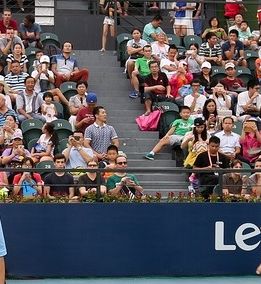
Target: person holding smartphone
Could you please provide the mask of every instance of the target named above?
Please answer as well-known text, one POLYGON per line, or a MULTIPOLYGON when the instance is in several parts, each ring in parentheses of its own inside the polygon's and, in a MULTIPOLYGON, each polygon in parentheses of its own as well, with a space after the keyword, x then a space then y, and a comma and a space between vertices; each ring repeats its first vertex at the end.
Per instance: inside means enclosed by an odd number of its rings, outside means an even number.
MULTIPOLYGON (((108 192, 112 195, 123 195, 127 196, 131 199, 135 198, 136 197, 141 197, 143 194, 143 189, 140 185, 135 175, 131 174, 127 174, 127 173, 123 171, 118 171, 120 172, 115 172, 115 174, 109 178, 106 185, 107 187, 108 192)), ((119 154, 116 159, 116 167, 119 169, 123 170, 127 168, 127 156, 124 154, 119 154)))

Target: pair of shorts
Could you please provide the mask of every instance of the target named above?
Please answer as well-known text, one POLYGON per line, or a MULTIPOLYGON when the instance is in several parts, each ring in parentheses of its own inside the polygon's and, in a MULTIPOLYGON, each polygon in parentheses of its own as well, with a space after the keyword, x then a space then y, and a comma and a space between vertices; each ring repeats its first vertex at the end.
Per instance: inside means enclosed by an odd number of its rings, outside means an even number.
POLYGON ((175 144, 180 144, 183 138, 183 136, 179 135, 171 135, 170 138, 170 143, 168 143, 172 146, 175 144))
POLYGON ((110 17, 106 16, 105 17, 103 23, 103 25, 108 25, 113 26, 114 24, 114 19, 110 17))

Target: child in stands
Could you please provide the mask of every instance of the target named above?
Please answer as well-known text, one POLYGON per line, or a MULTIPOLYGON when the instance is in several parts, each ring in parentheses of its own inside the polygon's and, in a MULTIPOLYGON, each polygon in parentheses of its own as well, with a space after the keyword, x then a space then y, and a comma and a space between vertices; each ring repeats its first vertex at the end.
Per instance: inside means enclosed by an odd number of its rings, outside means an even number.
POLYGON ((41 107, 41 111, 42 115, 46 120, 46 122, 51 122, 57 119, 57 110, 54 104, 52 103, 53 99, 53 94, 50 92, 45 92, 43 96, 44 102, 41 107))
POLYGON ((176 119, 171 125, 170 129, 167 133, 155 146, 149 153, 144 156, 145 158, 150 160, 154 160, 155 154, 161 151, 162 148, 167 145, 173 145, 181 142, 185 134, 189 131, 191 131, 193 124, 193 119, 189 116, 191 115, 191 111, 189 107, 188 106, 184 106, 180 108, 180 119, 176 119))
MULTIPOLYGON (((118 147, 114 145, 110 145, 107 149, 107 151, 106 160, 104 160, 99 163, 99 168, 112 169, 114 169, 116 166, 116 159, 118 155, 118 147)), ((104 178, 106 182, 108 178, 114 174, 114 172, 104 172, 103 178, 104 176, 104 178)))

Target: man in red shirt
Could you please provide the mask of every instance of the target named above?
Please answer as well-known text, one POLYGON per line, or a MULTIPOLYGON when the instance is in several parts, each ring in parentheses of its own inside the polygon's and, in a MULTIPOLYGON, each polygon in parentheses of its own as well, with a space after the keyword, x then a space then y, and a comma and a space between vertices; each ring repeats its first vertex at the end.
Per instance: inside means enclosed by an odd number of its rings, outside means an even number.
POLYGON ((18 33, 17 23, 16 21, 12 19, 12 13, 10 9, 8 8, 4 8, 2 15, 2 19, 0 21, 0 27, 1 37, 4 34, 6 34, 6 30, 8 27, 12 27, 14 31, 14 34, 17 35, 18 33))
POLYGON ((230 62, 229 62, 225 65, 225 69, 227 76, 227 77, 221 80, 220 83, 222 83, 228 91, 237 91, 235 90, 241 87, 244 87, 244 84, 242 80, 236 77, 236 71, 234 63, 230 62))
POLYGON ((95 117, 93 115, 93 110, 96 106, 97 102, 97 97, 95 93, 88 93, 88 95, 86 97, 87 106, 83 106, 78 112, 77 114, 76 121, 75 125, 76 129, 84 133, 86 128, 90 125, 95 121, 95 117))

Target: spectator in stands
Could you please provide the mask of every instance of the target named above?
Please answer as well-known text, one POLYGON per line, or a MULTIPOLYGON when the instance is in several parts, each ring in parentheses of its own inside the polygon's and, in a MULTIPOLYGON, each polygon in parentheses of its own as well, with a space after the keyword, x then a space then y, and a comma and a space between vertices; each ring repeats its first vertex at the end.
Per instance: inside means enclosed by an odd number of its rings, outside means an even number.
POLYGON ((20 28, 19 30, 21 35, 21 39, 23 40, 24 47, 26 48, 30 46, 32 47, 36 47, 40 49, 44 48, 43 47, 42 42, 41 44, 40 37, 41 29, 39 24, 35 23, 35 19, 34 15, 26 15, 24 18, 23 23, 20 24, 20 28))
POLYGON ((8 55, 6 60, 7 64, 7 70, 8 74, 10 72, 11 64, 13 61, 17 61, 19 62, 21 66, 21 70, 26 73, 27 71, 27 66, 28 60, 26 55, 24 54, 23 53, 23 48, 21 44, 20 43, 16 43, 14 46, 13 52, 8 55))
POLYGON ((190 84, 192 89, 192 93, 188 95, 185 96, 184 101, 184 105, 189 107, 191 111, 191 117, 193 118, 202 117, 203 106, 204 106, 206 100, 206 96, 205 96, 199 92, 200 88, 200 81, 197 79, 193 79, 190 84))
POLYGON ((213 193, 214 185, 215 187, 218 183, 218 174, 215 174, 214 170, 218 168, 229 168, 229 165, 230 161, 224 154, 220 153, 219 152, 220 139, 216 136, 212 136, 209 140, 208 150, 203 152, 197 156, 193 168, 196 169, 213 169, 213 172, 203 173, 198 174, 199 178, 200 185, 203 187, 201 191, 201 195, 206 199, 210 198, 208 197, 213 193))
MULTIPOLYGON (((158 36, 160 33, 164 33, 165 34, 161 27, 160 27, 163 20, 162 16, 160 15, 156 15, 152 20, 150 23, 146 24, 143 30, 143 33, 142 38, 147 42, 150 44, 151 43, 158 40, 158 36)), ((168 43, 168 40, 166 35, 165 38, 165 42, 168 43)))
MULTIPOLYGON (((0 127, 0 145, 3 145, 4 148, 8 147, 11 143, 12 138, 14 133, 20 132, 21 136, 22 135, 22 131, 18 128, 17 117, 14 115, 7 115, 4 123, 2 127, 0 127)), ((1 103, 1 98, 0 101, 1 103)))
POLYGON ((12 19, 12 13, 10 9, 6 7, 3 10, 2 15, 2 19, 0 21, 0 29, 1 37, 4 37, 6 33, 7 29, 7 28, 12 27, 14 31, 14 35, 18 36, 18 31, 17 24, 16 20, 12 19))
MULTIPOLYGON (((213 95, 210 96, 210 98, 214 99, 216 103, 218 113, 219 112, 226 111, 231 109, 231 98, 228 94, 228 93, 225 89, 223 84, 222 83, 218 83, 214 88, 213 91, 213 95)), ((231 110, 231 114, 232 116, 232 112, 231 110)))
POLYGON ((192 43, 191 45, 190 43, 189 49, 186 53, 186 59, 185 59, 188 65, 188 69, 192 74, 194 79, 200 76, 201 72, 201 66, 204 61, 204 57, 198 55, 199 47, 198 43, 192 43))
POLYGON ((95 118, 93 114, 93 111, 96 106, 97 102, 97 97, 95 93, 88 93, 86 100, 87 105, 80 108, 77 114, 76 119, 75 125, 76 129, 83 132, 84 133, 86 128, 95 122, 95 118))
POLYGON ((36 68, 31 74, 31 75, 35 80, 35 90, 37 93, 42 92, 53 89, 55 80, 54 77, 54 73, 50 70, 49 69, 50 64, 50 60, 49 56, 45 55, 42 55, 40 58, 36 68))
POLYGON ((150 45, 145 45, 143 48, 143 52, 144 56, 140 58, 137 59, 135 63, 135 67, 131 77, 131 83, 134 89, 130 94, 129 97, 134 99, 138 97, 139 95, 139 86, 143 84, 144 84, 144 80, 146 76, 150 74, 150 69, 148 64, 152 59, 152 50, 150 45))
POLYGON ((166 101, 168 99, 172 99, 172 97, 170 93, 171 90, 168 79, 165 73, 160 72, 159 63, 156 61, 149 61, 149 66, 151 74, 148 75, 145 79, 144 97, 145 105, 145 111, 146 109, 145 115, 149 115, 150 114, 152 110, 152 106, 154 102, 166 101))
POLYGON ((6 96, 2 94, 0 94, 0 127, 3 127, 6 121, 7 116, 9 116, 10 115, 15 117, 16 118, 16 122, 18 123, 17 116, 16 112, 12 109, 8 108, 6 105, 6 96))
POLYGON ((258 129, 257 124, 257 122, 255 118, 249 118, 251 119, 247 120, 243 123, 243 127, 242 132, 240 139, 240 143, 242 147, 242 157, 240 157, 241 160, 251 165, 259 157, 261 150, 261 133, 258 129))
POLYGON ((259 81, 256 79, 252 79, 248 81, 247 86, 247 91, 242 92, 238 94, 238 99, 236 111, 236 115, 238 119, 243 121, 249 118, 250 117, 260 117, 261 100, 261 96, 259 93, 260 88, 259 81))
POLYGON ((35 118, 35 119, 39 119, 45 122, 45 119, 39 111, 43 103, 43 99, 41 95, 36 93, 34 90, 35 82, 34 78, 30 76, 28 76, 25 80, 25 90, 17 95, 16 102, 19 123, 20 122, 24 121, 23 120, 35 118))
MULTIPOLYGON (((143 189, 135 175, 120 171, 121 172, 115 172, 108 180, 106 185, 107 187, 108 193, 114 195, 125 195, 132 199, 136 197, 141 197, 143 194, 143 189)), ((125 154, 121 154, 117 156, 116 161, 117 168, 122 170, 127 168, 127 158, 125 154)))
MULTIPOLYGON (((2 164, 6 167, 14 168, 18 168, 21 167, 22 161, 25 157, 29 157, 31 156, 29 151, 24 147, 23 142, 23 137, 21 133, 21 131, 15 131, 12 137, 11 143, 10 147, 7 148, 3 151, 2 156, 2 164)), ((12 179, 14 174, 10 172, 11 179, 10 177, 9 181, 13 180, 12 179)))
POLYGON ((187 36, 185 35, 190 35, 194 34, 194 32, 192 20, 192 14, 195 9, 196 5, 196 3, 189 3, 185 1, 178 1, 172 3, 172 9, 174 10, 175 14, 175 20, 173 26, 173 31, 177 36, 182 37, 187 36))
MULTIPOLYGON (((44 179, 44 194, 47 198, 51 199, 55 199, 55 196, 68 196, 70 200, 71 199, 73 198, 74 194, 74 183, 73 176, 67 172, 55 171, 46 176, 44 179)), ((66 159, 64 155, 62 154, 56 154, 54 157, 54 163, 55 169, 59 169, 60 170, 65 168, 66 159)))
POLYGON ((57 134, 55 131, 54 127, 55 127, 53 123, 45 123, 42 129, 43 134, 41 135, 34 146, 31 151, 31 156, 34 162, 36 163, 44 161, 51 161, 53 160, 54 152, 59 143, 57 134))
POLYGON ((229 40, 225 42, 222 46, 222 50, 223 58, 226 63, 228 62, 232 62, 237 66, 242 66, 247 67, 247 62, 245 58, 244 60, 244 46, 242 42, 238 40, 238 31, 236 30, 231 30, 229 33, 229 40))
MULTIPOLYGON (((47 91, 52 93, 53 97, 54 100, 62 103, 67 107, 69 103, 59 88, 55 88, 54 85, 55 81, 54 77, 54 73, 50 70, 49 69, 50 63, 50 59, 47 55, 43 55, 38 59, 38 61, 33 63, 37 66, 35 70, 33 71, 31 75, 35 80, 35 85, 34 89, 36 93, 45 92, 47 91)), ((41 55, 41 52, 39 52, 38 55, 41 55)))
POLYGON ((256 76, 259 81, 260 84, 261 82, 261 53, 259 53, 259 58, 256 59, 255 64, 256 76))
POLYGON ((178 50, 176 46, 177 45, 169 45, 168 51, 167 58, 163 58, 160 62, 160 68, 161 72, 165 73, 169 80, 177 71, 179 62, 177 58, 178 58, 178 50))
MULTIPOLYGON (((107 149, 107 153, 106 158, 105 160, 100 161, 99 166, 99 168, 111 169, 115 169, 116 167, 116 159, 119 153, 118 148, 118 147, 114 145, 110 145, 107 149)), ((108 178, 114 174, 114 172, 104 172, 103 176, 106 182, 108 179, 108 178)))
POLYGON ((221 47, 218 43, 218 39, 215 33, 211 32, 208 32, 206 35, 206 42, 203 42, 200 47, 199 51, 199 55, 202 56, 204 56, 205 60, 212 64, 213 65, 224 65, 224 63, 222 60, 222 51, 221 47))
POLYGON ((216 103, 214 99, 207 99, 204 104, 202 113, 203 115, 203 117, 206 121, 208 126, 208 124, 216 125, 215 126, 216 129, 218 121, 218 116, 216 103))
MULTIPOLYGON (((228 32, 229 32, 234 29, 238 31, 239 33, 241 29, 241 24, 244 20, 242 14, 241 15, 240 13, 236 15, 235 18, 235 24, 232 26, 230 26, 228 32)), ((250 32, 250 28, 248 26, 247 31, 250 32)))
POLYGON ((239 153, 240 155, 241 150, 240 141, 239 143, 240 137, 240 136, 232 131, 234 127, 234 119, 231 117, 224 117, 222 121, 222 126, 223 130, 214 135, 220 139, 220 146, 219 151, 225 155, 231 160, 234 160, 239 153))
MULTIPOLYGON (((84 146, 84 136, 83 132, 77 130, 75 131, 74 131, 72 136, 69 137, 68 142, 68 147, 63 150, 63 155, 65 156, 66 162, 66 168, 71 169, 85 169, 87 166, 88 162, 90 162, 94 157, 93 151, 91 149, 84 146)), ((72 173, 75 174, 77 173, 72 173)))
MULTIPOLYGON (((104 179, 102 177, 99 179, 98 177, 99 173, 95 172, 90 172, 86 171, 83 175, 80 176, 78 181, 79 187, 80 196, 85 196, 89 194, 87 193, 93 192, 97 193, 98 184, 100 180, 100 191, 101 194, 105 194, 106 192, 106 188, 104 179)), ((96 159, 92 159, 88 162, 87 169, 98 169, 98 163, 96 159)))
MULTIPOLYGON (((233 196, 238 197, 243 195, 243 196, 247 193, 248 179, 247 175, 242 175, 241 173, 233 172, 231 173, 227 173, 223 175, 223 181, 222 185, 223 185, 222 193, 225 195, 233 196)), ((231 168, 234 169, 242 169, 243 167, 242 163, 240 160, 236 159, 231 161, 231 168)))
MULTIPOLYGON (((76 117, 80 109, 87 106, 87 96, 89 96, 89 100, 92 95, 91 96, 87 95, 88 83, 83 81, 79 81, 76 85, 77 93, 75 96, 70 97, 69 102, 69 110, 71 115, 69 119, 70 124, 71 123, 73 132, 75 129, 76 117)), ((93 101, 96 98, 92 98, 93 101)))
POLYGON ((119 148, 119 140, 117 134, 115 130, 112 126, 106 124, 107 118, 106 110, 101 106, 96 106, 93 111, 93 115, 95 116, 95 122, 91 125, 86 128, 84 136, 85 139, 84 144, 87 147, 91 148, 99 160, 102 160, 106 158, 106 154, 108 146, 111 144, 115 145, 119 148))
POLYGON ((133 28, 132 33, 131 31, 132 39, 127 42, 127 52, 129 56, 129 57, 126 63, 127 72, 130 79, 135 66, 135 62, 137 59, 138 58, 143 57, 143 48, 146 44, 147 46, 147 42, 141 38, 141 30, 138 28, 133 28))
MULTIPOLYGON (((253 174, 249 177, 249 184, 251 188, 252 194, 257 197, 260 198, 261 196, 261 172, 257 172, 253 174)), ((259 170, 260 168, 261 170, 261 159, 259 158, 255 161, 255 165, 254 168, 259 170)), ((260 270, 259 275, 261 272, 260 270)), ((261 271, 261 266, 260 269, 261 271)))
POLYGON ((5 80, 6 84, 10 87, 10 91, 9 94, 12 101, 13 103, 16 99, 17 95, 25 90, 25 81, 29 74, 21 71, 21 66, 19 62, 19 61, 14 60, 11 64, 10 71, 11 69, 11 72, 5 76, 5 80))
POLYGON ((17 4, 19 7, 22 13, 23 11, 24 13, 24 9, 23 4, 24 0, 16 0, 17 4))
MULTIPOLYGON (((41 62, 40 63, 40 59, 44 54, 43 50, 37 50, 35 53, 35 60, 33 62, 32 66, 34 70, 38 70, 37 69, 41 62)), ((50 64, 50 61, 49 62, 50 64)))
POLYGON ((64 42, 62 46, 62 54, 58 55, 52 57, 51 66, 52 71, 55 75, 55 83, 56 87, 60 87, 61 83, 68 81, 72 81, 76 82, 81 81, 86 81, 87 83, 89 73, 87 69, 85 68, 80 69, 78 68, 78 64, 76 59, 72 57, 72 53, 73 47, 72 43, 68 42, 64 42))
POLYGON ((42 105, 41 106, 41 113, 43 117, 44 117, 46 122, 51 122, 55 120, 57 120, 57 115, 58 115, 56 107, 53 102, 53 96, 51 92, 45 92, 43 95, 43 99, 44 101, 42 105))
POLYGON ((165 39, 166 37, 165 33, 159 33, 157 36, 157 40, 155 41, 151 44, 152 50, 152 56, 156 61, 160 62, 161 59, 167 58, 167 57, 169 46, 168 44, 165 44, 165 39))
MULTIPOLYGON (((13 191, 13 195, 21 195, 24 197, 34 197, 38 195, 42 195, 43 185, 43 181, 40 174, 38 173, 22 171, 24 172, 20 173, 19 173, 14 176, 13 183, 14 186, 13 191)), ((22 163, 21 168, 25 170, 26 169, 31 169, 35 167, 35 164, 33 160, 29 157, 25 157, 22 161, 22 163)))
POLYGON ((164 146, 169 145, 173 146, 175 144, 180 144, 185 134, 189 131, 191 131, 193 124, 193 119, 190 117, 191 113, 190 108, 186 106, 184 106, 180 108, 180 117, 182 118, 174 120, 170 127, 170 129, 163 138, 159 140, 159 141, 149 153, 144 156, 146 159, 150 160, 154 160, 156 154, 161 151, 161 150, 164 146))
POLYGON ((221 29, 220 24, 218 18, 214 16, 215 17, 211 17, 209 21, 209 28, 206 28, 202 35, 202 38, 205 39, 206 35, 208 32, 212 32, 216 35, 218 40, 216 41, 220 44, 226 40, 227 40, 227 35, 226 31, 222 28, 221 29))
POLYGON ((14 48, 14 46, 16 43, 20 43, 22 47, 24 54, 24 46, 22 41, 20 37, 16 35, 15 34, 14 30, 12 27, 8 27, 6 30, 6 36, 1 38, 0 39, 0 49, 2 53, 3 53, 2 58, 6 59, 7 55, 12 52, 13 52, 14 48))
POLYGON ((242 43, 243 42, 245 48, 250 48, 251 44, 252 40, 251 42, 252 35, 250 30, 248 30, 249 26, 248 27, 248 22, 246 21, 242 21, 240 26, 239 35, 239 39, 242 43))
POLYGON ((181 98, 178 92, 179 89, 183 86, 188 84, 192 81, 193 77, 193 76, 188 69, 187 63, 185 60, 181 60, 179 63, 178 68, 176 74, 175 74, 170 78, 169 83, 171 87, 171 96, 174 97, 176 103, 179 104, 180 104, 180 98, 181 98))
POLYGON ((196 159, 197 156, 201 153, 207 150, 209 135, 208 135, 205 121, 201 118, 196 118, 194 121, 194 126, 192 131, 186 133, 182 141, 181 145, 181 149, 182 149, 187 152, 188 149, 188 154, 184 161, 184 167, 192 168, 196 159))
POLYGON ((206 61, 202 63, 201 68, 201 73, 199 77, 198 78, 200 82, 200 83, 204 88, 206 93, 208 94, 212 94, 213 92, 213 87, 216 86, 217 82, 217 80, 213 79, 211 75, 212 71, 212 67, 210 63, 207 61, 206 61))
POLYGON ((241 1, 235 0, 237 1, 226 0, 226 4, 224 6, 224 15, 226 19, 227 23, 227 27, 229 28, 235 24, 235 20, 236 16, 240 13, 246 12, 247 10, 243 3, 243 1, 241 1), (237 3, 238 2, 240 3, 237 3))
POLYGON ((115 14, 120 15, 122 14, 122 10, 120 2, 115 0, 107 0, 109 1, 104 1, 102 8, 105 15, 104 21, 103 22, 102 41, 102 49, 99 51, 103 52, 106 50, 106 46, 108 33, 110 30, 110 33, 111 37, 115 37, 115 23, 114 18, 115 14), (115 5, 117 9, 115 12, 115 5))
POLYGON ((9 95, 10 91, 10 89, 6 83, 5 80, 4 76, 1 76, 0 74, 0 94, 3 94, 5 96, 6 102, 5 102, 7 107, 11 109, 12 109, 12 104, 11 99, 9 95))
POLYGON ((231 91, 236 92, 234 91, 241 87, 244 87, 244 85, 243 81, 239 78, 236 77, 236 71, 235 64, 232 62, 228 62, 225 66, 226 76, 227 74, 226 78, 223 79, 219 82, 224 85, 225 89, 229 90, 227 91, 231 91))

